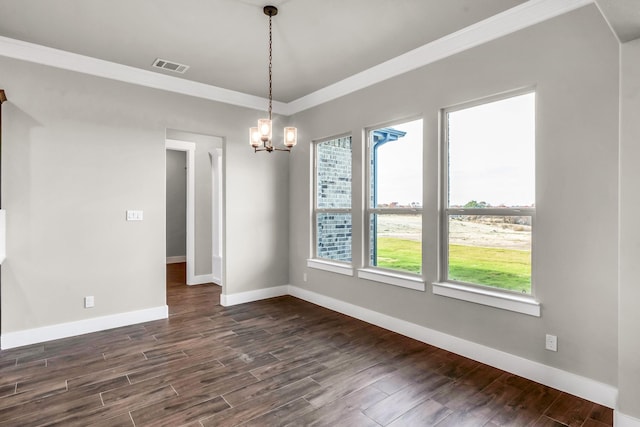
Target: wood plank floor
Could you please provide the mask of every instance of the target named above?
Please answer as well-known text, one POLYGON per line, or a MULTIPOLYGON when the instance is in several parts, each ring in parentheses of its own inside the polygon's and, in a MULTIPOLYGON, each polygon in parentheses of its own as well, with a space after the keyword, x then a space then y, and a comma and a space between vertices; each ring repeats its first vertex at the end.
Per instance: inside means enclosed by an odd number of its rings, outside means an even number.
POLYGON ((612 410, 476 362, 291 297, 284 297, 226 308, 219 306, 220 288, 214 285, 184 286, 184 264, 167 265, 169 319, 147 323, 0 352, 0 426, 72 426, 316 426, 576 426, 593 427, 613 425, 612 410))

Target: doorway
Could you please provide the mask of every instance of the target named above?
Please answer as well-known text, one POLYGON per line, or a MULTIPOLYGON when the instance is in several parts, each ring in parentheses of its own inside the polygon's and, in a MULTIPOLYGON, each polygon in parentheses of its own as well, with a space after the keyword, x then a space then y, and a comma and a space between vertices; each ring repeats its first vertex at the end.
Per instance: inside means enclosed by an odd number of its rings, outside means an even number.
POLYGON ((187 155, 186 151, 170 150, 166 150, 166 264, 186 263, 187 217, 187 166, 186 159, 187 155))
POLYGON ((186 192, 185 199, 186 203, 185 214, 185 233, 186 237, 185 244, 186 253, 185 257, 187 276, 187 284, 194 284, 194 261, 195 219, 194 215, 195 205, 194 195, 195 183, 195 143, 175 140, 166 140, 166 151, 171 151, 184 152, 186 159, 185 165, 186 169, 186 192))
MULTIPOLYGON (((174 151, 184 155, 186 170, 186 204, 184 228, 186 235, 185 243, 186 283, 190 285, 209 283, 223 285, 223 180, 223 154, 221 138, 189 134, 181 131, 183 135, 192 136, 196 142, 166 138, 167 162, 174 151)), ((167 261, 179 262, 182 260, 168 257, 167 261)), ((167 236, 173 231, 167 223, 167 236)))

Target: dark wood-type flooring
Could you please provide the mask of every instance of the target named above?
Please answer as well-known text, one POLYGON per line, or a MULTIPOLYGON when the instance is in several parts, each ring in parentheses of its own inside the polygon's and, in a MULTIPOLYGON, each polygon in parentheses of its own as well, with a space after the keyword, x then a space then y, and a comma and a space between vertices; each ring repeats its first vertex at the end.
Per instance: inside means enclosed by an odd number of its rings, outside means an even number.
POLYGON ((0 426, 231 426, 447 426, 611 426, 613 415, 610 409, 291 297, 283 297, 226 308, 219 305, 220 288, 214 285, 184 286, 184 263, 167 266, 169 319, 141 324, 0 352, 0 426))

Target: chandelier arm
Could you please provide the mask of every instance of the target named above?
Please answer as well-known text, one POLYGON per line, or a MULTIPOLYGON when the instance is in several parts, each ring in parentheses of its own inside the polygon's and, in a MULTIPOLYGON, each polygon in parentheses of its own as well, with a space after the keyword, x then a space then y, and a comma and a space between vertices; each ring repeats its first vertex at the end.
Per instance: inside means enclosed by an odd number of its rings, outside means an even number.
POLYGON ((265 151, 270 153, 271 152, 275 150, 280 150, 282 149, 272 148, 255 148, 254 146, 254 152, 265 151))

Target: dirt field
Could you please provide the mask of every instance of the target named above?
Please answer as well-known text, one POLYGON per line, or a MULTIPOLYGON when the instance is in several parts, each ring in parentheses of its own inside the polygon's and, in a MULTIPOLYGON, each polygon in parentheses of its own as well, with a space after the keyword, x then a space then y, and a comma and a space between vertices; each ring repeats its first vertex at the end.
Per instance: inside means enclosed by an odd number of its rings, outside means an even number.
MULTIPOLYGON (((455 220, 450 223, 450 243, 452 244, 525 250, 531 250, 531 227, 526 225, 508 224, 491 224, 469 221, 455 220)), ((420 216, 388 215, 378 220, 378 232, 380 236, 400 238, 410 240, 420 240, 420 216)))

